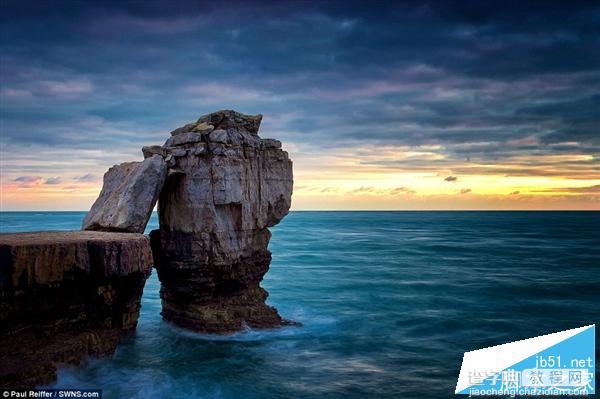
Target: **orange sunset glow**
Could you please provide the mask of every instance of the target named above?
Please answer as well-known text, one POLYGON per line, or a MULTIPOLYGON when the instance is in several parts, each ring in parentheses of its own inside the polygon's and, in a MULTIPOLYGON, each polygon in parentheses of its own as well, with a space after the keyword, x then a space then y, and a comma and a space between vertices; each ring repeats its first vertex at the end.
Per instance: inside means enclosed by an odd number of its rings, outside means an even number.
MULTIPOLYGON (((340 150, 333 154, 312 154, 302 151, 302 146, 289 145, 288 149, 295 165, 294 210, 371 210, 515 209, 571 209, 591 210, 600 208, 600 181, 597 177, 593 158, 583 154, 517 157, 508 162, 496 164, 473 160, 460 162, 446 160, 442 147, 392 148, 379 149, 370 154, 351 148, 340 150), (414 166, 415 161, 421 161, 420 166, 414 166)), ((111 166, 108 155, 101 154, 100 159, 80 161, 74 168, 87 173, 63 173, 59 176, 48 174, 25 179, 3 174, 1 197, 3 210, 84 210, 89 208, 100 191, 102 172, 111 166)), ((49 163, 48 168, 60 169, 74 164, 49 163)), ((34 157, 20 161, 25 165, 36 165, 34 157)), ((133 160, 136 154, 127 154, 133 160)))

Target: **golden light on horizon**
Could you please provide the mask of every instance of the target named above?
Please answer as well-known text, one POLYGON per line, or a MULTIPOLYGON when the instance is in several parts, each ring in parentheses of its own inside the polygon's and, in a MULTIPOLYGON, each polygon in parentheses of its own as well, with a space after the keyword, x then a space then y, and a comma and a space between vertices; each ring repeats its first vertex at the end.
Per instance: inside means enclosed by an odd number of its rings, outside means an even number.
MULTIPOLYGON (((350 146, 319 153, 303 151, 292 143, 290 155, 294 162, 294 190, 292 210, 349 209, 387 209, 391 210, 420 209, 600 209, 600 178, 594 175, 593 156, 577 154, 515 156, 496 163, 479 160, 458 161, 447 156, 444 146, 397 147, 384 146, 375 150, 350 146)), ((83 181, 71 171, 60 176, 51 175, 21 178, 14 174, 2 174, 0 204, 3 211, 18 210, 88 210, 101 189, 101 176, 111 164, 101 167, 85 158, 75 168, 95 177, 89 181, 83 181)), ((57 161, 52 166, 56 169, 67 168, 72 169, 73 165, 57 161)), ((106 154, 96 151, 92 153, 102 159, 106 154)))

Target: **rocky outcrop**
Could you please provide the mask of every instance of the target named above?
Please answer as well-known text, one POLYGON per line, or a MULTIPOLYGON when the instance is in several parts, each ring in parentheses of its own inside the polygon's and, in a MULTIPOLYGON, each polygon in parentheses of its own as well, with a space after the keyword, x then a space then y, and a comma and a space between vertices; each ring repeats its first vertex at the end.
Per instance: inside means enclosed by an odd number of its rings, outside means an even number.
POLYGON ((240 330, 245 326, 261 328, 278 326, 286 323, 273 308, 265 304, 268 293, 259 285, 269 267, 272 255, 267 249, 270 237, 269 227, 278 223, 289 212, 292 192, 292 163, 278 140, 258 137, 262 116, 245 115, 231 110, 222 110, 201 117, 197 120, 174 130, 164 144, 142 147, 145 161, 126 163, 113 167, 106 173, 101 194, 84 221, 83 229, 92 230, 143 232, 159 192, 159 229, 150 233, 154 259, 160 282, 164 318, 181 326, 200 331, 224 333, 240 330))
POLYGON ((161 283, 162 313, 164 318, 181 326, 199 331, 225 333, 239 330, 246 326, 259 328, 274 327, 286 323, 273 307, 266 305, 267 292, 259 285, 270 264, 271 254, 267 248, 270 237, 269 227, 275 225, 287 214, 290 207, 292 191, 292 163, 278 140, 259 138, 258 133, 262 115, 249 116, 228 110, 207 114, 196 121, 175 130, 163 146, 144 147, 143 152, 146 157, 163 156, 170 172, 159 198, 159 215, 160 229, 150 232, 155 265, 161 283))
POLYGON ((153 261, 159 275, 164 318, 178 325, 198 331, 224 333, 237 331, 245 327, 268 328, 290 323, 279 315, 276 309, 266 304, 267 292, 259 285, 270 266, 271 254, 267 248, 270 237, 269 227, 278 223, 289 211, 292 192, 292 163, 278 140, 259 138, 258 133, 262 116, 247 116, 234 111, 225 110, 209 114, 172 132, 165 145, 143 147, 144 161, 124 163, 113 167, 105 174, 102 192, 83 221, 83 231, 0 234, 0 388, 26 389, 55 380, 57 365, 63 363, 78 364, 90 355, 101 356, 111 354, 123 335, 135 328, 138 321, 142 291, 153 261), (160 229, 152 231, 150 239, 142 234, 158 198, 160 229))
POLYGON ((143 233, 166 177, 167 171, 166 163, 161 156, 149 156, 142 162, 128 162, 116 165, 109 169, 104 176, 103 187, 100 195, 84 219, 83 230, 117 231, 139 233, 143 233))
POLYGON ((142 291, 152 266, 151 251, 148 237, 138 234, 133 234, 87 231, 51 232, 0 234, 0 388, 26 389, 55 380, 57 365, 61 363, 77 364, 90 355, 99 356, 111 354, 122 336, 136 327, 139 314, 142 291))

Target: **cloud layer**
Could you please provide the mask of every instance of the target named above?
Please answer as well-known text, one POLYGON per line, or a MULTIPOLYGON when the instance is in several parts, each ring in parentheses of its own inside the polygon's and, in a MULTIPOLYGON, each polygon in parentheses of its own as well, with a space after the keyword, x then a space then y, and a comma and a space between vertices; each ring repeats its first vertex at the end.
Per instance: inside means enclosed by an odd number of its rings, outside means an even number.
POLYGON ((561 187, 569 187, 568 194, 597 198, 597 192, 580 188, 600 184, 600 8, 596 2, 460 2, 392 2, 375 6, 362 2, 267 3, 239 2, 178 2, 176 8, 169 2, 30 2, 4 1, 0 18, 2 71, 0 95, 1 109, 2 183, 7 194, 35 183, 16 180, 21 177, 38 177, 43 184, 72 191, 74 183, 89 190, 79 209, 85 209, 99 188, 101 174, 114 163, 140 158, 141 145, 162 143, 172 129, 220 107, 265 115, 261 135, 281 139, 296 161, 297 186, 318 186, 323 193, 346 192, 371 187, 381 196, 397 198, 399 194, 465 194, 464 198, 486 193, 508 195, 514 202, 525 194, 562 195, 561 187), (317 173, 312 162, 332 165, 325 175, 317 173), (427 188, 412 181, 415 175, 432 178, 427 188))

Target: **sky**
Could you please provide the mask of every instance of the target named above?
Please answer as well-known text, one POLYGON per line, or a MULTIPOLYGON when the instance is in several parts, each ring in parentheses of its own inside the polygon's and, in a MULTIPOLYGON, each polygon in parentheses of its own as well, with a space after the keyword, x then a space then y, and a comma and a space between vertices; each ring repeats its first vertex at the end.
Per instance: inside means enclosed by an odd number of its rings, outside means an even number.
POLYGON ((425 210, 450 209, 600 209, 600 6, 598 2, 461 1, 419 2, 305 2, 65 1, 0 1, 0 210, 88 210, 100 191, 104 172, 114 164, 142 159, 141 146, 164 143, 170 131, 214 110, 233 109, 247 114, 264 114, 260 135, 281 140, 294 162, 293 210, 362 209, 425 210))

